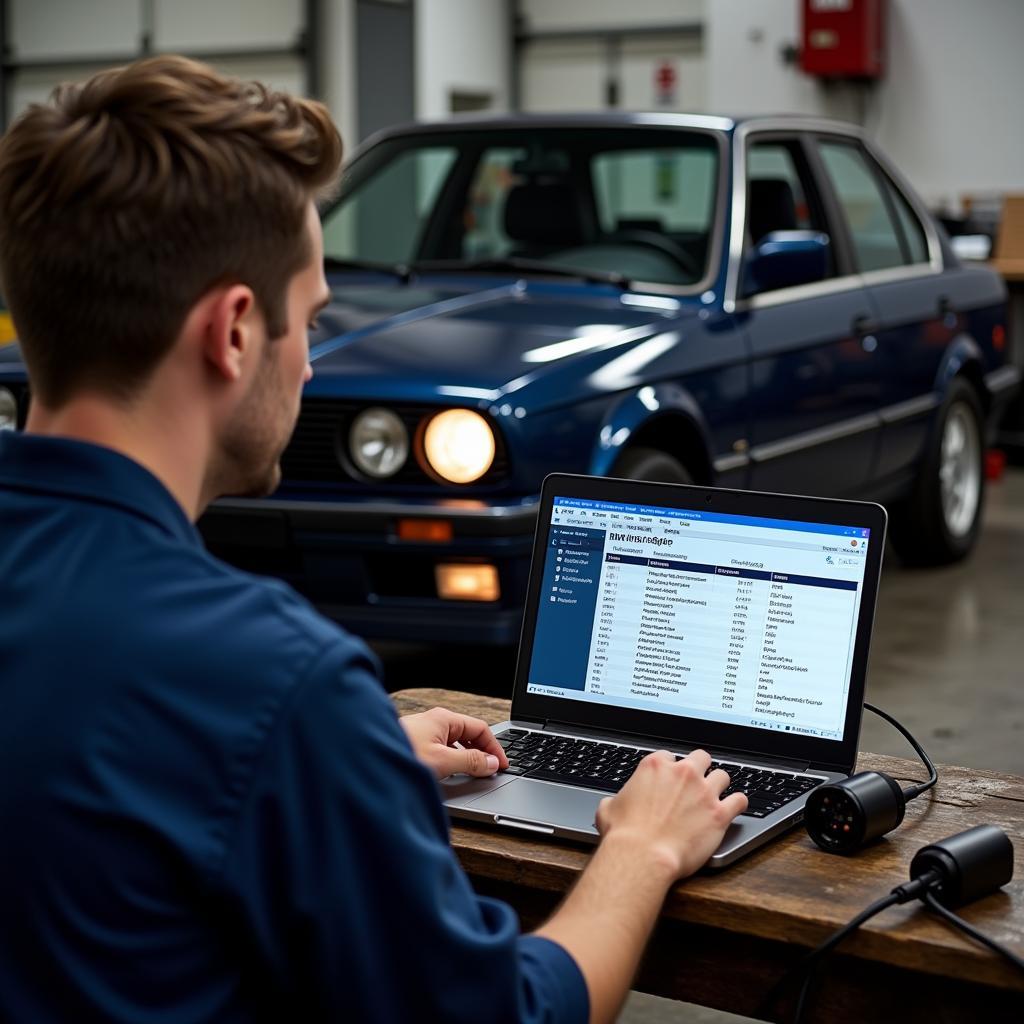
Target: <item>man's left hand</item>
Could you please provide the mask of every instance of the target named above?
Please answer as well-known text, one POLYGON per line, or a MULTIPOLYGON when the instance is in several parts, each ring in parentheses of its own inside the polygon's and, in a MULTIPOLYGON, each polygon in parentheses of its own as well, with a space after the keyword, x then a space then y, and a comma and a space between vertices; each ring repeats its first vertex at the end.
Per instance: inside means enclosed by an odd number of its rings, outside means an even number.
POLYGON ((399 719, 417 756, 440 780, 458 772, 478 777, 487 777, 508 766, 508 759, 487 724, 482 720, 437 707, 425 712, 407 715, 399 719))

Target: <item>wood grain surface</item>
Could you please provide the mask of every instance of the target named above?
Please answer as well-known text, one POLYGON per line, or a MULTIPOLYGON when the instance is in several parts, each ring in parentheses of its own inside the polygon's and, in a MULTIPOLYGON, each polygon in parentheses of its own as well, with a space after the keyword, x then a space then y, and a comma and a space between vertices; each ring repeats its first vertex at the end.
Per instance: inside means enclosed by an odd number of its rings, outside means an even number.
MULTIPOLYGON (((870 904, 907 879, 911 856, 924 845, 984 822, 1003 827, 1015 845, 1015 879, 1003 890, 960 910, 961 916, 1024 958, 1024 778, 942 764, 938 786, 908 806, 906 822, 890 835, 849 858, 826 854, 799 827, 720 873, 702 873, 675 886, 666 900, 659 929, 644 961, 638 988, 750 1014, 778 972, 870 904), (734 965, 740 956, 743 983, 727 973, 715 981, 722 949, 734 965), (701 971, 694 968, 704 953, 711 958, 701 971)), ((1024 976, 1001 958, 951 928, 916 903, 888 909, 845 941, 829 969, 829 985, 822 992, 823 1020, 866 1019, 880 1007, 899 1008, 899 1020, 1024 1020, 1024 976), (986 1013, 969 1016, 984 998, 986 1013)), ((494 830, 459 825, 452 829, 452 843, 478 890, 505 898, 518 908, 525 928, 533 926, 549 913, 585 867, 592 852, 588 847, 550 839, 535 840, 494 830)), ((408 689, 391 695, 401 715, 441 705, 497 723, 509 717, 510 701, 437 689, 408 689)), ((922 780, 927 772, 916 762, 862 752, 857 769, 879 768, 902 780, 922 780)))

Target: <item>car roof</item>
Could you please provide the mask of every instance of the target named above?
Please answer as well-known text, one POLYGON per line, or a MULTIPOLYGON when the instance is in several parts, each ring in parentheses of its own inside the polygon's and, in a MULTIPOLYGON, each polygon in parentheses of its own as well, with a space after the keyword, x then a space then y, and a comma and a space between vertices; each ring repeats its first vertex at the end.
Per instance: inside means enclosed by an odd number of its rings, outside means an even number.
POLYGON ((737 117, 690 113, 606 111, 500 115, 488 114, 459 115, 441 120, 408 123, 391 126, 372 135, 359 146, 360 151, 386 138, 401 135, 459 130, 495 130, 537 127, 551 128, 568 127, 668 127, 712 130, 730 134, 740 128, 747 130, 757 128, 839 132, 843 134, 863 135, 860 125, 835 119, 795 114, 768 114, 737 117))

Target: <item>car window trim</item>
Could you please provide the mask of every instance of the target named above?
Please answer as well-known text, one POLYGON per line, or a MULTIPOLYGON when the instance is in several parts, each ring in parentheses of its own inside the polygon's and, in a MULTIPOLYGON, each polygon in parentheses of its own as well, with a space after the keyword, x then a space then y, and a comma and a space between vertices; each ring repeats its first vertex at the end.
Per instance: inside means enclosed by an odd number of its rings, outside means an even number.
POLYGON ((810 299, 883 284, 896 283, 900 281, 934 276, 940 273, 925 262, 863 273, 854 273, 828 279, 824 281, 768 292, 745 299, 737 300, 732 311, 736 312, 810 299))
POLYGON ((785 118, 766 118, 738 124, 733 134, 733 189, 729 236, 729 254, 723 298, 723 311, 729 314, 743 312, 750 309, 852 290, 861 287, 941 274, 946 268, 936 228, 917 194, 895 166, 863 136, 862 129, 855 125, 843 125, 818 118, 785 118), (820 282, 783 289, 746 299, 737 298, 745 224, 746 184, 745 164, 747 143, 752 136, 774 131, 792 131, 808 137, 815 135, 857 140, 864 146, 907 201, 925 230, 929 254, 928 262, 860 274, 854 271, 820 282))
MULTIPOLYGON (((732 139, 732 188, 729 230, 728 253, 722 303, 723 311, 728 314, 736 311, 741 305, 745 308, 752 300, 737 297, 742 266, 747 197, 746 151, 752 137, 768 133, 778 132, 802 135, 817 131, 842 137, 848 136, 859 137, 860 129, 853 125, 839 125, 822 119, 790 116, 777 118, 762 118, 741 122, 734 129, 732 139)), ((826 282, 797 286, 801 290, 839 284, 834 290, 847 290, 851 285, 842 285, 843 277, 835 277, 826 282)), ((781 289, 765 295, 783 296, 797 289, 781 289)))

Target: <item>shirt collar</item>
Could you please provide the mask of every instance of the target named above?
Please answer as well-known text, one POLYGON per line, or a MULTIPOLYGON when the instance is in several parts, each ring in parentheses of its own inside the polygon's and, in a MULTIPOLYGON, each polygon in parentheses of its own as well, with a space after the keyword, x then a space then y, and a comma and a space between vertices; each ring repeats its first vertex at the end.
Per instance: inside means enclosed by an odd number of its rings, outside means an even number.
POLYGON ((120 509, 153 522, 176 538, 186 543, 203 546, 198 532, 176 500, 160 480, 142 465, 112 449, 73 439, 0 430, 0 486, 97 503, 120 509))

